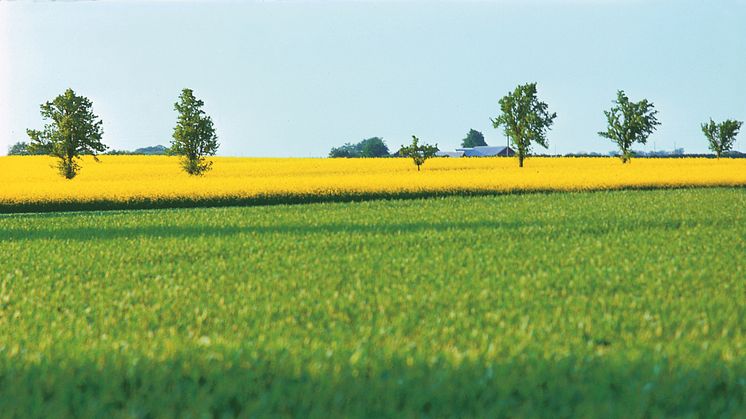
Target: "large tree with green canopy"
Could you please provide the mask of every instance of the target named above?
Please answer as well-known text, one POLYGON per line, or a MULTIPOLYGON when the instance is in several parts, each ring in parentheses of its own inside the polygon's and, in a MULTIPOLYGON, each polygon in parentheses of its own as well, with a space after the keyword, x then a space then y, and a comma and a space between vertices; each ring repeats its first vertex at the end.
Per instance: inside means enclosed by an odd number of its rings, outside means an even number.
POLYGON ((660 124, 656 117, 658 112, 652 103, 645 99, 638 102, 632 102, 623 90, 619 90, 613 107, 604 113, 606 117, 608 126, 606 131, 598 132, 599 136, 607 138, 616 143, 620 150, 620 157, 623 163, 629 162, 632 156, 631 148, 634 143, 645 144, 648 138, 660 124))
POLYGON ((177 124, 174 129, 170 150, 172 154, 182 156, 182 168, 191 175, 201 175, 212 167, 212 162, 206 160, 205 156, 215 155, 219 146, 212 120, 203 110, 204 102, 195 97, 192 89, 184 88, 173 108, 178 112, 177 124))
POLYGON ((531 151, 533 144, 537 144, 545 148, 548 148, 547 132, 551 127, 557 115, 548 111, 548 105, 537 98, 537 88, 535 82, 518 86, 499 101, 501 115, 491 120, 495 128, 503 127, 504 133, 510 140, 514 147, 519 163, 519 167, 523 167, 524 161, 531 151))
POLYGON ((27 129, 27 133, 31 140, 27 150, 32 154, 48 154, 59 159, 57 166, 60 174, 67 179, 74 179, 80 168, 79 161, 81 155, 90 154, 98 161, 95 154, 103 152, 108 148, 101 141, 103 135, 102 122, 92 111, 92 102, 86 97, 76 95, 72 89, 68 88, 64 93, 40 106, 43 119, 49 121, 42 130, 27 129))
POLYGON ((721 157, 722 153, 732 150, 737 135, 742 125, 742 121, 738 121, 729 119, 717 124, 711 118, 708 123, 701 124, 701 128, 708 141, 709 148, 715 153, 717 158, 721 157))

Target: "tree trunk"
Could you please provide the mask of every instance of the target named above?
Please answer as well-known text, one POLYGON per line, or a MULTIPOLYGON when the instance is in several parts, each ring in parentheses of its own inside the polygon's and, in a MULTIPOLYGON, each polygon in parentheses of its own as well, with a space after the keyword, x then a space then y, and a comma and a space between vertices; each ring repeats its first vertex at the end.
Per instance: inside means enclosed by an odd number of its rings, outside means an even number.
POLYGON ((519 166, 521 169, 524 165, 524 159, 525 157, 521 154, 518 155, 519 162, 519 166))
POLYGON ((630 160, 630 154, 627 149, 622 149, 621 159, 623 164, 625 164, 629 162, 630 160))
POLYGON ((63 159, 61 170, 63 176, 67 179, 73 179, 76 174, 74 165, 72 157, 67 157, 63 159))

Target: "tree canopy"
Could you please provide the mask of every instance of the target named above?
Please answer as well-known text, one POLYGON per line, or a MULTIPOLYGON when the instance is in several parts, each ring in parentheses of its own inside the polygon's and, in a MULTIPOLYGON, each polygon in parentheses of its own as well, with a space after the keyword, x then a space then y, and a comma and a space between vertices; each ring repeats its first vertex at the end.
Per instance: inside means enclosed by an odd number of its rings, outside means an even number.
POLYGON ((53 101, 40 105, 42 118, 49 121, 42 130, 27 129, 27 133, 31 140, 27 150, 31 153, 37 153, 48 154, 59 159, 57 167, 61 175, 68 179, 74 178, 80 168, 78 161, 83 154, 92 154, 96 159, 96 154, 104 151, 108 148, 101 141, 103 135, 102 122, 92 111, 92 102, 86 97, 76 95, 72 89, 68 88, 64 93, 56 97, 53 101))
POLYGON ((501 113, 497 118, 491 119, 494 128, 503 127, 505 135, 509 138, 515 148, 519 163, 519 167, 523 167, 525 158, 530 154, 533 144, 537 144, 545 148, 548 148, 547 132, 551 127, 557 115, 548 111, 548 105, 538 100, 536 82, 518 86, 499 101, 501 113))
POLYGON ((471 128, 470 130, 462 141, 461 146, 465 148, 470 148, 480 146, 487 146, 487 143, 485 142, 484 135, 480 132, 471 128))
POLYGON ((412 135, 412 143, 407 146, 402 146, 399 151, 400 156, 412 158, 414 163, 417 167, 417 170, 420 171, 420 166, 423 165, 426 160, 434 156, 438 151, 437 145, 419 144, 419 140, 416 136, 412 135))
POLYGON ((332 148, 329 154, 329 157, 336 158, 348 158, 371 157, 385 157, 389 156, 389 150, 382 138, 378 137, 372 137, 355 144, 347 143, 339 147, 332 148))
POLYGON ((729 119, 717 124, 711 118, 708 123, 703 123, 701 126, 703 132, 708 141, 710 150, 711 150, 715 153, 717 158, 720 158, 723 153, 731 150, 735 142, 735 139, 742 125, 742 121, 731 120, 729 119))
POLYGON ((332 148, 329 154, 329 157, 334 158, 351 158, 360 157, 360 151, 356 144, 346 143, 341 146, 332 148))
POLYGON ((631 148, 634 143, 645 144, 648 138, 660 123, 656 117, 658 111, 654 109, 654 105, 646 99, 636 102, 631 102, 623 90, 619 90, 614 105, 610 110, 604 111, 608 126, 606 131, 598 132, 599 136, 612 140, 620 149, 620 157, 623 163, 629 162, 632 156, 631 148))
POLYGON ((389 150, 382 138, 378 137, 374 137, 361 141, 359 144, 361 157, 384 157, 389 155, 389 150))
POLYGON ((174 129, 170 150, 172 154, 182 156, 182 168, 191 175, 201 175, 212 167, 212 162, 206 160, 205 156, 215 155, 219 146, 212 120, 202 109, 204 102, 195 97, 192 89, 184 88, 173 108, 179 113, 177 123, 174 129))

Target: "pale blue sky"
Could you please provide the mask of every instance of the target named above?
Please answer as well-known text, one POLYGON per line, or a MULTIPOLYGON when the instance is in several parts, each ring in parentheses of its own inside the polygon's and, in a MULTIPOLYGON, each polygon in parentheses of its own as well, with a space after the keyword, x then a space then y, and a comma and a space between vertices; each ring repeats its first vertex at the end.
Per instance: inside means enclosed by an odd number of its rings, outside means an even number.
MULTIPOLYGON (((683 147, 690 153, 707 149, 698 125, 709 117, 746 119, 746 1, 700 1, 584 0, 364 2, 323 1, 128 1, 32 2, 0 1, 0 154, 11 143, 25 139, 25 129, 42 127, 38 105, 70 87, 93 100, 95 112, 104 120, 105 143, 118 150, 168 143, 176 117, 172 106, 182 87, 192 87, 214 119, 221 144, 220 155, 263 156, 325 156, 331 146, 379 135, 394 149, 414 134, 445 149, 454 149, 470 128, 482 131, 491 145, 506 142, 488 119, 498 112, 498 99, 518 83, 537 81, 540 95, 559 116, 550 135, 550 152, 609 151, 614 146, 595 134, 604 127, 603 109, 608 108, 617 88, 625 89, 633 100, 644 96, 656 104, 662 124, 646 149, 683 147)), ((738 149, 746 149, 746 132, 737 141, 738 149)))

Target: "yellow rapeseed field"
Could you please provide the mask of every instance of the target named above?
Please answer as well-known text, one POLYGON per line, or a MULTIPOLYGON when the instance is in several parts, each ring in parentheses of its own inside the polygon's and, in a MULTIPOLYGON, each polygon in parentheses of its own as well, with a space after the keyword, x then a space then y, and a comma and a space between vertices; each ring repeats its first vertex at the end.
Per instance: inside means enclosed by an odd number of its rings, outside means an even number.
POLYGON ((149 202, 175 200, 195 201, 223 199, 251 200, 278 197, 317 197, 412 194, 435 192, 453 193, 460 192, 556 190, 591 190, 639 187, 722 186, 746 185, 746 159, 636 159, 626 165, 613 158, 531 158, 524 169, 518 168, 515 158, 436 158, 427 161, 420 173, 409 159, 238 158, 215 157, 212 171, 201 177, 192 177, 182 172, 177 158, 162 156, 101 156, 98 164, 90 157, 83 158, 81 171, 74 180, 66 180, 59 176, 50 157, 0 157, 0 209, 21 205, 70 204, 92 202, 123 203, 145 201, 149 202))

